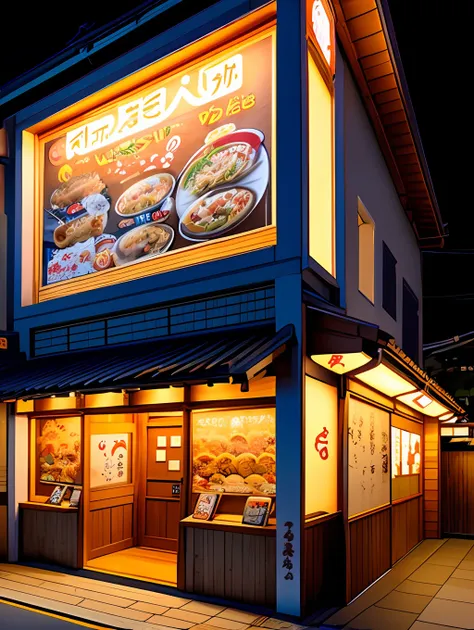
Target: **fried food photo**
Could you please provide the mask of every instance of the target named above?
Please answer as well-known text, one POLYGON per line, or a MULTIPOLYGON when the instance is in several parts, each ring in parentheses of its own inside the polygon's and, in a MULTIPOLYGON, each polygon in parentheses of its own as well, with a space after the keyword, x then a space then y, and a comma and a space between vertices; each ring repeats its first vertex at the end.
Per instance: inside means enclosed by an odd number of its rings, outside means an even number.
POLYGON ((91 172, 72 177, 58 187, 53 193, 51 197, 51 204, 57 208, 64 208, 74 203, 81 201, 85 197, 97 193, 101 193, 106 187, 104 183, 97 172, 91 172))
POLYGON ((55 229, 53 236, 55 244, 58 248, 62 249, 87 240, 91 237, 100 236, 104 229, 104 221, 105 215, 101 215, 93 216, 88 214, 62 225, 55 229))

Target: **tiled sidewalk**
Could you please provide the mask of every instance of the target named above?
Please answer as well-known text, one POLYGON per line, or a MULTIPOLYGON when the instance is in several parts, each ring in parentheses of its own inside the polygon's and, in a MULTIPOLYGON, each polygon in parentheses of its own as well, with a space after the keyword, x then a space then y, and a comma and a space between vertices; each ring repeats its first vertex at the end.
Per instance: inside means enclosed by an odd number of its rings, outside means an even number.
POLYGON ((341 628, 352 630, 474 630, 474 540, 448 539, 446 540, 426 540, 356 600, 327 619, 321 628, 328 629, 341 628))
POLYGON ((255 614, 166 594, 78 576, 14 564, 0 564, 0 594, 1 598, 77 619, 114 628, 136 630, 249 630, 303 630, 303 626, 255 614))

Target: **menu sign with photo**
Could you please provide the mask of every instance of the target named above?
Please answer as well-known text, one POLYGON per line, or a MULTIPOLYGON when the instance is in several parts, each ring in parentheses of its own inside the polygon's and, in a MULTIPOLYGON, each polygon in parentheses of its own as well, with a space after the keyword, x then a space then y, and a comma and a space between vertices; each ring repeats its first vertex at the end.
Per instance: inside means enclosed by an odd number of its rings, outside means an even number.
POLYGON ((261 228, 271 223, 270 188, 270 159, 272 148, 273 34, 266 34, 160 81, 156 80, 140 91, 82 120, 44 142, 43 201, 43 286, 86 275, 151 259, 156 260, 156 271, 160 272, 160 258, 168 252, 261 228))

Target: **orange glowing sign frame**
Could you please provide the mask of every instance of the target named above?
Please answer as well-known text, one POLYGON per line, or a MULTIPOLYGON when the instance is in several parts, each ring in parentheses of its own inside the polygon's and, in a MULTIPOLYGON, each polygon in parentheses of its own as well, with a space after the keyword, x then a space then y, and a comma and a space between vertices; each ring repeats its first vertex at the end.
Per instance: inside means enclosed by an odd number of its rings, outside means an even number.
POLYGON ((8 342, 7 338, 4 337, 0 337, 0 350, 7 350, 8 348, 8 342))
POLYGON ((333 76, 335 72, 335 23, 332 11, 327 0, 307 0, 307 35, 316 47, 324 64, 333 76))
POLYGON ((220 95, 223 90, 230 95, 238 94, 242 77, 238 70, 242 67, 241 49, 270 36, 272 40, 272 82, 271 123, 273 142, 270 156, 271 172, 271 224, 246 233, 229 236, 219 242, 198 243, 182 250, 167 252, 159 273, 181 268, 191 264, 203 263, 271 246, 276 244, 275 165, 276 140, 275 127, 275 57, 276 5, 271 3, 241 19, 130 75, 27 129, 23 134, 22 164, 24 173, 23 207, 35 207, 34 232, 23 235, 23 262, 22 283, 32 286, 25 291, 24 304, 30 304, 154 275, 150 260, 137 265, 102 271, 47 286, 41 281, 42 269, 42 249, 40 236, 43 232, 43 215, 41 201, 43 194, 41 180, 44 158, 41 153, 45 142, 63 135, 67 135, 65 146, 68 155, 81 158, 87 152, 104 147, 120 138, 115 138, 120 121, 129 132, 133 123, 133 132, 149 129, 160 121, 165 123, 181 103, 197 107, 203 106, 215 99, 216 84, 220 95), (182 84, 177 93, 168 94, 165 87, 153 88, 153 84, 182 73, 186 73, 181 78, 182 84), (199 65, 197 87, 186 86, 186 76, 199 65), (230 67, 234 69, 229 81, 222 81, 219 86, 215 79, 230 67), (114 108, 108 112, 114 119, 114 126, 102 112, 105 106, 114 108), (28 265, 27 253, 34 251, 33 265, 28 265), (158 105, 163 108, 158 117, 158 105))

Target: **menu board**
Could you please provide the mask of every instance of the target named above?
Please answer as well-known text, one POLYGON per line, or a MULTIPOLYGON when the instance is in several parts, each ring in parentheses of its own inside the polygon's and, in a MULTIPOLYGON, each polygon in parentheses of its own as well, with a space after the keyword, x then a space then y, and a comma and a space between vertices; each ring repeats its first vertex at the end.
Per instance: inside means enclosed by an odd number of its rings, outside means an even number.
POLYGON ((215 410, 207 412, 193 412, 192 418, 193 444, 193 492, 203 492, 208 491, 250 495, 276 495, 276 452, 275 429, 275 408, 264 409, 228 410, 215 410))
POLYGON ((268 33, 160 81, 156 81, 145 89, 85 119, 44 143, 43 196, 43 286, 86 275, 151 259, 156 260, 156 271, 160 272, 160 257, 169 252, 258 229, 271 223, 270 190, 270 159, 272 147, 273 53, 273 34, 268 33))
POLYGON ((390 502, 390 481, 389 462, 390 456, 389 445, 390 417, 389 413, 351 397, 349 403, 348 438, 348 467, 349 517, 376 508, 390 502))
POLYGON ((130 481, 129 458, 129 434, 101 434, 91 435, 90 466, 90 488, 107 485, 108 486, 120 483, 127 483, 130 481))
POLYGON ((37 480, 43 482, 82 484, 81 453, 81 419, 77 417, 56 419, 37 420, 37 460, 39 468, 37 480))

